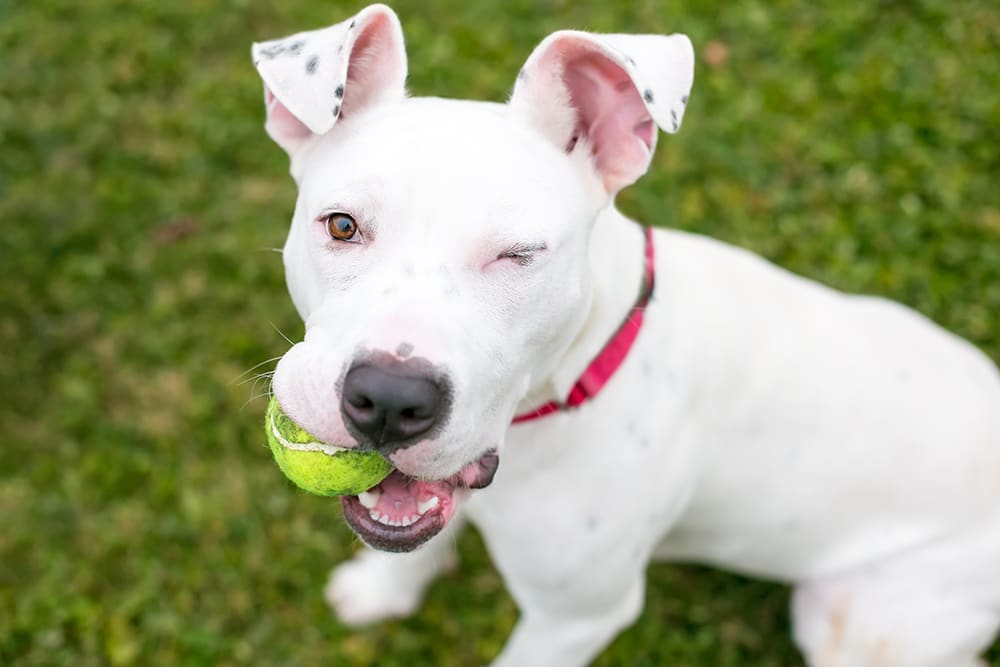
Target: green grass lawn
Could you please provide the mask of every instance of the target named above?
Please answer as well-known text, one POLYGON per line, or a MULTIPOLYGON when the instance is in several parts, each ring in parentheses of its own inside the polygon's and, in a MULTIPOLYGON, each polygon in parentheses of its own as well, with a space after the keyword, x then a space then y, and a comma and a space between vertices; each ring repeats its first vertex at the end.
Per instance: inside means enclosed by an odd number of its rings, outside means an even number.
MULTIPOLYGON (((517 613, 474 533, 459 541, 465 565, 433 587, 425 609, 414 619, 349 633, 325 610, 320 593, 329 567, 357 548, 334 501, 297 493, 273 465, 261 431, 264 387, 236 381, 247 368, 281 354, 303 331, 284 288, 279 255, 295 195, 283 153, 263 134, 261 86, 249 59, 249 42, 340 21, 361 6, 314 0, 148 2, 0 0, 0 552, 0 665, 478 665, 496 654, 517 613)), ((625 3, 429 0, 397 4, 408 42, 413 93, 504 100, 523 59, 548 32, 565 27, 627 32, 687 32, 699 53, 695 86, 681 134, 662 138, 650 175, 619 198, 626 212, 654 224, 701 232, 754 249, 784 266, 846 290, 888 295, 919 309, 1000 359, 1000 67, 1000 7, 989 1, 822 2, 807 0, 625 3)), ((777 666, 801 664, 788 635, 787 589, 698 568, 653 566, 645 614, 601 656, 598 665, 777 666)))

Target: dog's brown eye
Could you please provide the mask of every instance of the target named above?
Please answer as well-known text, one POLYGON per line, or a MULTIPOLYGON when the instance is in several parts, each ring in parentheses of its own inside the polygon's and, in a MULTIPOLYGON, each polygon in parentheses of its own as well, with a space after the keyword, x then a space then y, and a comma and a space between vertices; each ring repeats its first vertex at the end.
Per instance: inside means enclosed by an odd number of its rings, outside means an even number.
POLYGON ((344 213, 333 213, 326 216, 325 220, 328 234, 333 239, 343 241, 349 241, 353 239, 357 233, 358 229, 357 224, 353 218, 349 215, 344 213))

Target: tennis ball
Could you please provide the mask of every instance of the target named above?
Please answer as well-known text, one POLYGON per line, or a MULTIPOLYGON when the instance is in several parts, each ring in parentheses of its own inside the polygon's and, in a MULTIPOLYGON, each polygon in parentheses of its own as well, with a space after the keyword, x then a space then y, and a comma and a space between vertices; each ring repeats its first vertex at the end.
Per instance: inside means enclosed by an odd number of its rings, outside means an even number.
POLYGON ((378 484, 389 475, 393 468, 389 461, 376 452, 362 452, 344 449, 322 443, 302 429, 283 413, 277 401, 272 396, 266 412, 265 427, 268 443, 278 466, 287 477, 302 489, 313 494, 329 496, 356 495, 378 484))

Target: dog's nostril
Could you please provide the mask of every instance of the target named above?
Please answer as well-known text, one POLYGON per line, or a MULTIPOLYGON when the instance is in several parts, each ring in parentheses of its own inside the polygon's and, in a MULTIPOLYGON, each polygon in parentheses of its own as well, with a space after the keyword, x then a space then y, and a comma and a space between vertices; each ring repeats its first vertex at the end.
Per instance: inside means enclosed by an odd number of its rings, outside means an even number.
POLYGON ((354 407, 363 410, 374 408, 374 403, 366 396, 361 395, 359 396, 354 396, 348 399, 354 407))
POLYGON ((405 408, 400 412, 400 416, 405 419, 414 420, 429 418, 432 415, 426 414, 428 410, 420 410, 416 408, 405 408))

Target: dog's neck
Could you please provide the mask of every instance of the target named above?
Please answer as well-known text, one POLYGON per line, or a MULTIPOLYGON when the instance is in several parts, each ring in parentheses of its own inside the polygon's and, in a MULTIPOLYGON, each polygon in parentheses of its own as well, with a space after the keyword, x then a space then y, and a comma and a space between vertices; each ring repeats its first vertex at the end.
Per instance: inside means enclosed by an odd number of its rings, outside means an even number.
POLYGON ((552 372, 537 379, 525 398, 519 403, 517 414, 522 414, 552 400, 562 401, 591 361, 602 349, 634 306, 643 280, 644 254, 644 238, 642 228, 610 205, 600 213, 593 230, 590 245, 590 268, 592 292, 588 311, 578 332, 552 372))

